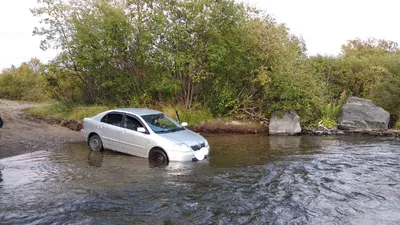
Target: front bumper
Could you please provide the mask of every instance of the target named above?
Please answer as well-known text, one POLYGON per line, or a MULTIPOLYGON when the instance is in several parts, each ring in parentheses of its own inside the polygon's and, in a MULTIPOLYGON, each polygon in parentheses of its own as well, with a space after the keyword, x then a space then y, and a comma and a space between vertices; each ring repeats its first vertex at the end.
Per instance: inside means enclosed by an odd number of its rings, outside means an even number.
MULTIPOLYGON (((198 151, 182 152, 176 151, 168 151, 166 152, 170 161, 189 162, 194 161, 198 161, 198 160, 195 155, 196 153, 197 152, 201 151, 202 155, 204 155, 204 158, 208 158, 210 150, 210 149, 209 145, 208 147, 204 147, 200 150, 198 151)), ((200 153, 197 153, 198 154, 200 153)))

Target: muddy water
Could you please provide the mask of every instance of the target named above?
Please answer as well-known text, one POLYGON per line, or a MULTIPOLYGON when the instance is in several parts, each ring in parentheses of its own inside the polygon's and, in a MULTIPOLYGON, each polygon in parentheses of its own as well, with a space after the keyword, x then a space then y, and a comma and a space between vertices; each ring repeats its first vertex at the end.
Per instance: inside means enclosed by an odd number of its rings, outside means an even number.
POLYGON ((86 145, 71 145, 66 149, 58 151, 41 151, 0 160, 0 224, 7 224, 400 224, 400 140, 392 138, 383 139, 367 137, 276 137, 254 136, 215 136, 208 138, 212 147, 211 156, 208 161, 193 163, 171 163, 166 166, 158 167, 150 166, 147 160, 111 152, 90 153, 86 145))

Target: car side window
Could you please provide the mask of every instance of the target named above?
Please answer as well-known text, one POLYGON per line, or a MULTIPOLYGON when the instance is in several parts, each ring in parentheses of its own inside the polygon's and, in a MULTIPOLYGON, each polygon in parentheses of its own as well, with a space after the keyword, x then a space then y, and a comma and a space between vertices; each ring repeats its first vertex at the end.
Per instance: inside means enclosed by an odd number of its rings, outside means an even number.
POLYGON ((114 113, 110 113, 106 115, 105 123, 110 124, 116 126, 121 126, 122 124, 123 116, 122 114, 114 113))
POLYGON ((107 115, 106 113, 106 115, 102 117, 101 122, 106 123, 107 115))
POLYGON ((135 118, 130 116, 126 116, 126 119, 124 121, 124 126, 123 126, 124 128, 132 130, 137 131, 138 126, 139 127, 143 127, 141 123, 135 118))

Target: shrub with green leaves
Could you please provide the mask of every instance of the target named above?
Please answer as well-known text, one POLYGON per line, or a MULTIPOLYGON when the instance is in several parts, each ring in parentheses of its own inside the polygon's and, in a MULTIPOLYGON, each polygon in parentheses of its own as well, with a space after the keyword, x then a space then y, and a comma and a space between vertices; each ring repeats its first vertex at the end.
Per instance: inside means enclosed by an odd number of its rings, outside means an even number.
POLYGON ((45 101, 49 99, 47 95, 46 89, 46 83, 45 78, 42 73, 42 65, 38 59, 33 58, 28 62, 24 62, 18 67, 12 67, 8 69, 3 70, 0 74, 0 98, 4 98, 16 100, 35 101, 45 101))
POLYGON ((341 105, 331 104, 330 103, 326 105, 322 113, 322 125, 328 128, 332 128, 336 127, 336 122, 341 110, 341 105))

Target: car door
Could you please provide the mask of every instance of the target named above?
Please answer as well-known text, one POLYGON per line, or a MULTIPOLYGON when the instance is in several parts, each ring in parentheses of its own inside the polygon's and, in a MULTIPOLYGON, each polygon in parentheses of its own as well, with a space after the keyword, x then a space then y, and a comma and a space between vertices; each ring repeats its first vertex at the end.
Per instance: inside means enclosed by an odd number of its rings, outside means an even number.
POLYGON ((123 131, 121 137, 122 142, 124 147, 124 151, 125 153, 143 157, 146 157, 147 149, 147 147, 149 143, 150 137, 149 133, 145 127, 140 121, 138 118, 132 115, 125 115, 124 121, 123 124, 123 131), (147 132, 145 133, 138 132, 137 129, 138 127, 142 127, 146 129, 147 132))
POLYGON ((99 128, 99 134, 102 139, 104 147, 110 149, 117 151, 119 151, 123 150, 123 149, 120 138, 122 131, 122 124, 124 115, 121 113, 115 112, 111 112, 107 114, 101 119, 101 122, 99 128))

